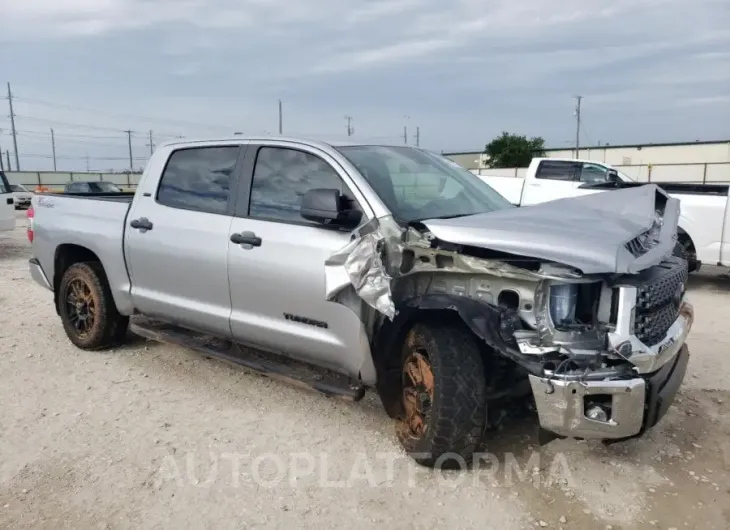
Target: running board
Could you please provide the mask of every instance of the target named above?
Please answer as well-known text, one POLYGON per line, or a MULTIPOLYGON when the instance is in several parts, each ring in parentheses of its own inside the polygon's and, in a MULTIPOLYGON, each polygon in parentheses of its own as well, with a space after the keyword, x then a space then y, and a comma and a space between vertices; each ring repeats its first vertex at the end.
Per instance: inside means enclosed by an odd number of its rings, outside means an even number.
POLYGON ((364 397, 365 387, 362 383, 353 380, 344 375, 281 356, 241 346, 229 340, 223 339, 152 319, 137 316, 132 318, 130 324, 130 331, 142 337, 159 342, 167 343, 192 349, 209 356, 242 366, 259 374, 303 388, 312 389, 322 393, 329 397, 335 397, 351 401, 358 401, 364 397))

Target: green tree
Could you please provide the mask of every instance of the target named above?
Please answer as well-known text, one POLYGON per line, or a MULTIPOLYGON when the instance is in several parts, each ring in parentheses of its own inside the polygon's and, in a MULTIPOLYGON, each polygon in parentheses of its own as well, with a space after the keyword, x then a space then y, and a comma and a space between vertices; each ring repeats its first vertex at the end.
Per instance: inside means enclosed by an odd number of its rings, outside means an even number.
POLYGON ((493 139, 490 143, 486 145, 484 153, 489 157, 489 165, 494 168, 513 167, 525 167, 529 165, 533 157, 540 157, 544 156, 544 139, 540 137, 534 137, 529 139, 525 136, 515 135, 504 131, 501 135, 493 139))

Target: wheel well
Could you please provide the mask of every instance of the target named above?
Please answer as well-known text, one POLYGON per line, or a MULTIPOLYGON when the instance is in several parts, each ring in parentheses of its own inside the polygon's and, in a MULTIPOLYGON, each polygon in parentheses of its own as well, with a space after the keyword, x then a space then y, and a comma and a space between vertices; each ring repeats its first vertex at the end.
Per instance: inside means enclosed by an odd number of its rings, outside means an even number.
POLYGON ((100 262, 100 260, 94 252, 83 246, 72 244, 61 244, 56 250, 54 258, 54 270, 53 285, 55 297, 56 308, 58 312, 58 291, 61 280, 66 271, 73 265, 80 262, 100 262))
POLYGON ((487 357, 492 350, 482 340, 477 337, 456 311, 449 309, 407 309, 399 312, 397 317, 392 321, 384 320, 373 341, 374 362, 377 375, 377 390, 386 410, 391 417, 397 417, 401 411, 401 356, 402 346, 409 331, 417 324, 425 324, 450 325, 468 330, 474 337, 485 361, 485 370, 487 365, 487 357))
POLYGON ((696 249, 694 244, 691 238, 687 232, 681 228, 677 228, 677 234, 678 240, 683 247, 688 251, 694 255, 696 255, 696 249))

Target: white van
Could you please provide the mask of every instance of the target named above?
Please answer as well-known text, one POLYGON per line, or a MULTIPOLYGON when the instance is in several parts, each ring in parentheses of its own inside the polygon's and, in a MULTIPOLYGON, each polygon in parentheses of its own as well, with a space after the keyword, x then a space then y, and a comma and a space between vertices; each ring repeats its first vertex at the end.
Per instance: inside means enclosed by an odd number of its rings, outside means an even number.
POLYGON ((9 183, 4 173, 0 170, 0 231, 9 231, 14 230, 16 223, 14 202, 13 193, 9 183))

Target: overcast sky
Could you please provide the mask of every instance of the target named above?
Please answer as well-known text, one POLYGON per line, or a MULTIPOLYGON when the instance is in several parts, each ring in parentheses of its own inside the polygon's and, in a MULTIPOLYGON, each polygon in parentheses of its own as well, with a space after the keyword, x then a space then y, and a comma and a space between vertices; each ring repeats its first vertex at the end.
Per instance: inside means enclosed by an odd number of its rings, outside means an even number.
MULTIPOLYGON (((0 81, 12 83, 22 169, 51 168, 49 127, 55 128, 60 169, 84 169, 88 152, 91 170, 126 166, 126 129, 133 130, 135 165, 142 165, 149 152, 146 137, 153 128, 156 142, 178 135, 195 136, 278 131, 277 99, 284 100, 284 133, 329 138, 346 135, 346 115, 352 116, 356 138, 402 143, 403 126, 407 125, 411 143, 416 126, 420 126, 421 145, 438 150, 478 150, 502 130, 545 137, 548 146, 567 146, 574 141, 574 94, 584 95, 582 144, 730 139, 730 3, 726 0, 521 0, 181 0, 0 0, 0 81)), ((12 150, 6 101, 0 101, 0 147, 12 150)))

